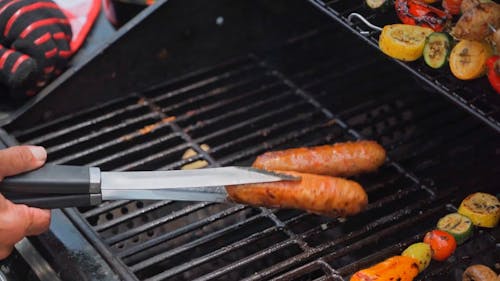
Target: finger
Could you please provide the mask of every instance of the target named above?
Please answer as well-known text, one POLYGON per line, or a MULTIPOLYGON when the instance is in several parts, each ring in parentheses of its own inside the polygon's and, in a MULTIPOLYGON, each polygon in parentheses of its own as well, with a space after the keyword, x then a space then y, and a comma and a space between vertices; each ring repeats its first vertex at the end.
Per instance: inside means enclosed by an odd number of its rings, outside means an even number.
POLYGON ((45 162, 47 156, 46 152, 44 148, 39 146, 18 146, 5 149, 0 151, 0 180, 7 176, 11 176, 38 168, 42 166, 45 162))
POLYGON ((51 214, 49 210, 45 210, 34 208, 28 207, 27 210, 27 219, 30 223, 27 228, 26 231, 26 236, 35 235, 36 235, 40 234, 44 232, 49 228, 50 222, 51 214))
POLYGON ((0 260, 7 258, 13 250, 14 245, 4 245, 0 244, 0 260))

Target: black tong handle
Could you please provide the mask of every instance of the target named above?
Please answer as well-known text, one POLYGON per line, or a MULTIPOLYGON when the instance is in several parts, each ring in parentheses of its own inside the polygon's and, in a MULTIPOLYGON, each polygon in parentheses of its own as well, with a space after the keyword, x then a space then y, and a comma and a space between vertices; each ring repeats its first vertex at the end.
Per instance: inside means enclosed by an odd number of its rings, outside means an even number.
POLYGON ((47 164, 39 169, 15 176, 5 178, 0 184, 0 192, 7 198, 15 203, 25 204, 29 206, 43 208, 59 208, 97 205, 101 202, 100 189, 100 172, 98 168, 93 168, 78 166, 53 165, 47 164))

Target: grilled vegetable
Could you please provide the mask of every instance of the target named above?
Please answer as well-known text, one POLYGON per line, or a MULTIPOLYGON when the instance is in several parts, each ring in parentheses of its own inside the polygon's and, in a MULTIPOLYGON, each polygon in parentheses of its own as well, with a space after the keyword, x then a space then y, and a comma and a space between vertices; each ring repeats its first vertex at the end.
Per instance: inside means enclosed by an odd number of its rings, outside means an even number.
POLYGON ((449 13, 453 15, 459 15, 461 12, 460 8, 462 1, 463 0, 443 0, 442 5, 445 10, 449 13))
POLYGON ((500 94, 500 56, 493 56, 488 59, 486 63, 488 71, 487 73, 488 79, 491 85, 496 92, 500 94))
POLYGON ((424 48, 426 37, 433 32, 432 29, 417 26, 400 24, 386 25, 383 29, 379 39, 379 47, 383 53, 394 58, 405 61, 413 61, 418 59, 422 54, 424 48))
POLYGON ((500 280, 500 279, 492 269, 484 265, 483 265, 477 264, 479 265, 473 265, 468 267, 464 272, 462 276, 462 281, 496 281, 500 280))
POLYGON ((498 223, 500 219, 500 202, 495 196, 485 193, 478 192, 470 195, 465 198, 462 202, 457 212, 466 216, 471 219, 473 224, 482 227, 487 227, 491 228, 495 227, 498 223))
POLYGON ((419 272, 419 268, 416 260, 410 257, 404 256, 394 256, 369 268, 361 270, 357 272, 351 277, 350 281, 386 281, 393 280, 408 281, 412 281, 416 277, 419 272))
POLYGON ((402 252, 402 256, 405 256, 410 257, 418 261, 419 272, 421 272, 426 268, 427 268, 430 263, 432 254, 431 250, 430 245, 420 242, 411 245, 406 249, 402 252))
POLYGON ((368 200, 367 194, 358 183, 346 179, 286 171, 278 171, 281 173, 300 177, 302 180, 239 185, 226 187, 230 199, 237 203, 242 203, 257 206, 262 206, 274 208, 292 208, 304 210, 313 213, 332 217, 352 215, 359 213, 366 207, 368 200))
POLYGON ((432 259, 439 261, 443 261, 452 255, 456 248, 456 242, 453 236, 446 232, 439 230, 433 230, 425 234, 424 242, 430 245, 432 252, 432 259))
POLYGON ((500 28, 500 4, 492 2, 490 3, 481 3, 466 11, 460 18, 452 30, 451 33, 455 38, 480 41, 485 39, 485 38, 493 33, 493 30, 489 27, 491 26, 495 28, 500 28))
POLYGON ((384 8, 388 6, 389 0, 365 0, 367 6, 372 9, 379 9, 384 8))
POLYGON ((441 10, 434 7, 426 4, 417 0, 395 0, 395 7, 397 14, 400 19, 404 24, 415 25, 431 28, 435 31, 442 31, 450 18, 450 15, 441 10))
POLYGON ((374 171, 385 162, 386 154, 384 148, 374 141, 358 141, 354 142, 337 143, 333 145, 327 145, 311 147, 296 148, 279 151, 275 151, 267 152, 257 157, 252 166, 257 168, 269 170, 287 170, 315 174, 320 174, 334 176, 352 176, 362 173, 374 171))
POLYGON ((451 48, 451 37, 447 33, 435 32, 427 37, 423 52, 424 59, 427 65, 433 68, 437 69, 443 67, 446 63, 448 59, 451 48))
POLYGON ((492 54, 492 50, 490 46, 483 42, 464 40, 462 40, 452 49, 449 60, 450 68, 455 77, 464 80, 469 80, 477 78, 485 74, 486 70, 486 61, 492 54))
POLYGON ((459 245, 466 241, 470 237, 472 236, 473 232, 473 225, 471 220, 467 217, 458 213, 453 213, 445 216, 438 221, 437 226, 438 229, 447 232, 452 235, 455 239, 458 245, 459 245))

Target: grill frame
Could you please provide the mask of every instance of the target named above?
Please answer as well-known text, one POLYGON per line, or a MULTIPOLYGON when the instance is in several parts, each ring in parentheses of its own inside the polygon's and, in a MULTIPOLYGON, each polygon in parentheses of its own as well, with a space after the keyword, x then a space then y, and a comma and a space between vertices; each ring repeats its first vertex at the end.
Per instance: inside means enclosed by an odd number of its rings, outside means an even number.
MULTIPOLYGON (((128 139, 133 140, 142 137, 140 130, 152 125, 157 129, 151 134, 163 129, 167 131, 168 139, 180 139, 180 144, 170 149, 165 149, 153 158, 144 159, 140 157, 132 163, 117 164, 113 162, 117 170, 125 170, 152 165, 160 169, 166 169, 177 168, 185 164, 198 160, 206 160, 211 166, 224 165, 246 160, 261 151, 278 146, 282 147, 285 142, 293 142, 296 138, 300 144, 312 145, 320 142, 345 138, 350 139, 357 139, 363 136, 381 140, 388 137, 391 141, 383 141, 389 144, 390 156, 394 150, 404 150, 415 146, 407 144, 410 138, 416 135, 409 133, 407 139, 401 139, 396 136, 391 136, 392 132, 406 131, 405 127, 412 125, 411 123, 430 112, 435 113, 446 107, 441 104, 430 106, 431 112, 426 109, 414 111, 420 115, 407 119, 404 118, 404 114, 417 104, 423 107, 421 99, 412 99, 408 102, 391 104, 390 100, 393 96, 382 97, 378 100, 371 100, 354 107, 350 107, 346 112, 338 109, 338 114, 333 114, 335 106, 324 102, 325 93, 321 91, 322 85, 330 80, 338 81, 342 80, 342 74, 324 74, 323 76, 315 77, 323 68, 328 69, 332 65, 327 63, 320 69, 306 69, 297 73, 287 73, 268 60, 265 54, 261 56, 252 54, 247 57, 231 59, 213 67, 209 67, 184 75, 175 81, 170 81, 157 87, 150 88, 147 92, 134 93, 124 99, 131 98, 135 103, 129 107, 116 106, 113 112, 128 108, 132 111, 145 107, 151 118, 144 123, 133 123, 138 120, 143 120, 133 114, 129 116, 131 120, 129 124, 139 124, 125 132, 111 134, 115 137, 120 137, 117 142, 105 139, 106 145, 99 147, 87 154, 99 153, 128 139), (262 100, 262 104, 275 102, 282 98, 291 98, 290 109, 306 104, 308 108, 313 108, 304 115, 300 115, 293 119, 281 121, 272 126, 268 124, 264 129, 259 129, 257 133, 271 134, 275 131, 278 137, 271 138, 273 142, 263 144, 241 152, 235 152, 231 150, 238 144, 251 141, 260 134, 256 133, 236 139, 231 145, 223 144, 213 148, 213 151, 205 152, 201 147, 201 143, 207 140, 217 139, 218 135, 229 135, 230 131, 239 128, 226 126, 226 131, 216 131, 214 136, 196 132, 214 124, 225 118, 231 119, 233 116, 229 114, 220 114, 216 116, 208 114, 212 109, 221 106, 225 106, 230 103, 225 99, 221 102, 216 102, 201 110, 195 111, 185 110, 184 117, 179 117, 171 122, 162 123, 163 119, 171 117, 169 110, 165 111, 165 106, 157 103, 165 99, 175 98, 175 94, 159 95, 155 91, 167 88, 174 92, 185 81, 190 81, 189 85, 193 85, 194 81, 202 81, 206 73, 222 80, 228 75, 220 75, 218 69, 228 67, 230 75, 237 75, 238 71, 232 71, 234 64, 238 65, 242 61, 255 61, 259 68, 273 78, 289 90, 284 93, 271 98, 262 100), (172 161, 168 160, 168 163, 152 164, 155 160, 160 159, 166 155, 175 154, 187 148, 193 148, 199 155, 183 160, 172 161), (313 120, 310 127, 303 128, 284 133, 280 129, 284 128, 301 120, 313 120), (332 129, 330 133, 319 140, 302 137, 308 134, 313 134, 319 130, 324 131, 332 129), (207 114, 209 122, 204 123, 198 123, 197 114, 207 114), (394 114, 404 121, 393 124, 389 122, 394 114), (378 112, 366 115, 360 113, 364 110, 378 112), (363 121, 363 118, 372 119, 371 121, 363 121), (409 148, 401 147, 401 142, 409 148), (216 68, 215 75, 210 71, 216 68), (400 110, 401 116, 396 112, 400 110)), ((301 279, 330 280, 342 280, 342 276, 347 276, 358 268, 400 251, 408 244, 421 239, 422 233, 407 237, 398 242, 386 247, 382 244, 367 251, 367 256, 361 259, 363 263, 351 265, 350 261, 340 261, 340 267, 332 266, 340 259, 350 253, 358 256, 361 249, 373 243, 378 244, 378 240, 385 235, 378 235, 374 237, 363 237, 365 228, 357 228, 351 225, 352 231, 346 231, 349 235, 338 237, 339 228, 350 224, 337 220, 328 221, 322 226, 321 219, 310 215, 283 211, 272 211, 262 208, 252 209, 250 216, 238 224, 230 225, 211 233, 209 238, 198 238, 195 243, 202 244, 212 240, 206 239, 226 237, 228 228, 232 230, 237 230, 241 227, 252 225, 256 221, 265 221, 265 229, 257 232, 247 238, 240 239, 216 253, 224 254, 236 249, 258 242, 258 238, 276 235, 285 235, 286 239, 281 241, 277 241, 275 247, 269 247, 249 255, 250 260, 244 259, 229 263, 204 275, 198 276, 202 281, 212 277, 219 276, 239 266, 243 267, 254 259, 264 256, 268 253, 285 249, 291 245, 296 245, 303 252, 263 270, 254 275, 246 276, 248 280, 270 279, 279 280, 287 280, 291 278, 301 279), (331 235, 336 238, 328 243, 323 242, 324 235, 331 235), (377 254, 377 247, 384 249, 381 253, 377 254), (314 222, 310 224, 301 225, 310 220, 314 222), (312 237, 317 237, 317 243, 312 237), (338 248, 343 246, 350 246, 346 248, 338 248)), ((427 167, 412 164, 412 155, 430 154, 441 148, 443 143, 454 144, 453 136, 469 135, 470 128, 464 132, 452 123, 460 119, 455 118, 455 113, 442 113, 450 118, 437 124, 445 124, 446 132, 452 132, 439 140, 441 145, 436 144, 426 145, 416 152, 396 161, 389 159, 384 170, 375 176, 376 180, 381 175, 381 180, 367 186, 368 192, 381 194, 369 207, 369 211, 374 211, 390 203, 415 194, 425 194, 425 198, 431 198, 429 204, 417 203, 397 211, 385 213, 374 222, 366 226, 366 230, 372 230, 381 227, 386 235, 390 236, 402 228, 400 219, 404 219, 403 226, 407 226, 423 218, 434 217, 438 214, 451 211, 457 204, 458 197, 468 191, 445 188, 444 191, 440 190, 442 183, 433 183, 433 177, 425 174, 427 167), (415 220, 405 220, 420 211, 429 206, 430 210, 426 216, 419 217, 415 220), (394 174, 398 176, 394 179, 388 177, 389 191, 384 191, 386 187, 386 176, 394 174), (406 187, 403 191, 393 192, 392 188, 398 185, 406 187), (457 192, 450 203, 449 192, 457 192), (397 182, 401 179, 405 180, 402 184, 397 182), (408 182, 414 183, 410 184, 403 183, 408 182)), ((107 261, 112 268, 118 273, 123 280, 138 280, 136 276, 131 273, 132 269, 121 258, 127 258, 147 248, 127 248, 128 252, 116 251, 115 245, 132 238, 141 231, 145 233, 159 224, 172 222, 178 217, 209 208, 215 205, 201 203, 179 208, 168 215, 159 217, 140 225, 141 229, 134 228, 121 232, 117 235, 104 237, 100 235, 107 231, 111 224, 120 224, 120 218, 112 218, 110 224, 99 224, 98 232, 92 226, 90 219, 96 216, 97 209, 80 212, 76 209, 65 209, 64 212, 107 261), (106 242, 113 245, 108 246, 106 242)), ((156 240, 146 246, 153 247, 209 224, 213 221, 223 220, 240 212, 247 212, 251 209, 235 206, 233 207, 222 207, 195 223, 155 237, 148 241, 156 240)), ((12 134, 22 140, 29 141, 36 140, 36 137, 26 137, 26 135, 35 135, 40 132, 40 127, 56 128, 62 120, 54 120, 52 124, 47 124, 24 131, 18 130, 12 134)), ((203 266, 203 261, 214 259, 214 256, 203 255, 195 258, 193 263, 177 265, 158 274, 169 275, 190 266, 203 266)), ((157 202, 128 212, 128 217, 138 217, 142 212, 146 213, 148 208, 157 209, 174 204, 170 202, 157 202)), ((76 124, 68 130, 64 128, 60 135, 66 133, 77 132, 83 128, 78 126, 79 114, 75 113, 63 118, 70 123, 76 118, 76 124)), ((110 133, 121 125, 111 121, 110 129, 108 125, 99 125, 100 121, 105 122, 106 118, 104 118, 98 122, 88 122, 110 133)), ((104 213, 111 208, 118 209, 128 203, 125 200, 102 205, 104 213)), ((152 140, 139 141, 129 148, 141 150, 149 145, 153 146, 152 140)), ((58 155, 54 162, 62 164, 69 160, 80 159, 80 155, 70 155, 62 158, 58 155)), ((454 266, 455 261, 440 268, 434 268, 429 271, 430 276, 441 272, 454 266)), ((127 155, 131 150, 120 151, 115 149, 116 158, 108 159, 104 163, 108 163, 127 155)), ((53 157, 57 152, 64 151, 65 147, 56 142, 48 157, 53 157)), ((294 41, 306 40, 314 37, 317 30, 313 30, 294 41)), ((102 108, 113 107, 113 100, 109 104, 89 109, 90 114, 96 110, 103 112, 102 108)), ((196 97, 208 98, 225 94, 223 90, 196 97)), ((175 248, 174 255, 186 250, 193 249, 194 243, 179 249, 175 248)), ((237 93, 250 97, 254 94, 250 88, 237 93)), ((156 254, 148 262, 154 263, 166 256, 156 254)), ((57 132, 53 135, 49 134, 39 139, 40 142, 51 140, 53 136, 57 136, 57 132)), ((351 73, 364 67, 355 65, 348 69, 351 73)), ((144 269, 147 264, 140 265, 132 264, 138 270, 144 269)), ((249 120, 259 122, 260 118, 266 118, 265 114, 249 120)), ((475 122, 467 121, 467 128, 477 126, 475 122)), ((429 140, 424 135, 412 142, 429 140)), ((272 112, 289 109, 284 106, 277 109, 272 112)), ((382 60, 374 60, 371 64, 375 65, 382 60)), ((240 113, 245 113, 244 109, 234 111, 240 113)), ((429 126, 434 129, 434 123, 430 122, 429 126)), ((174 105, 169 107, 173 109, 180 108, 174 105)), ((116 114, 109 116, 110 119, 120 114, 116 114)), ((159 276, 154 275, 145 278, 154 278, 159 276)), ((138 116, 143 116, 142 112, 138 112, 138 116)), ((94 160, 87 163, 99 163, 94 160)), ((106 153, 106 159, 111 153, 106 153)), ((76 139, 72 144, 77 145, 76 139)), ((232 87, 232 91, 239 88, 232 87)), ((230 85, 243 85, 235 83, 230 85)), ((190 102, 200 101, 195 99, 190 102)), ((167 255, 173 255, 172 251, 167 255)), ((494 190, 491 186, 487 188, 494 190)), ((148 242, 141 242, 143 245, 148 242)), ((85 141, 90 141, 89 137, 85 141)), ((417 156, 417 160, 422 158, 417 156)))

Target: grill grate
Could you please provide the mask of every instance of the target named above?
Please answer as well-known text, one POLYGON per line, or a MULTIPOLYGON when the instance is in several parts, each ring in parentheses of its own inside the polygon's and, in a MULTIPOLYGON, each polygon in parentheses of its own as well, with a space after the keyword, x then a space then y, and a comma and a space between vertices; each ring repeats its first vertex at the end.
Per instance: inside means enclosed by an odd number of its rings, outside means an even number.
MULTIPOLYGON (((449 70, 434 70, 426 66, 422 60, 407 63, 394 59, 393 60, 406 69, 416 77, 420 78, 429 86, 439 93, 445 96, 499 132, 500 132, 500 97, 494 91, 489 84, 486 78, 477 79, 473 81, 462 81, 454 77, 449 70)), ((314 5, 352 32, 357 35, 370 45, 378 49, 378 39, 380 32, 372 30, 359 20, 349 20, 348 18, 351 13, 357 13, 362 15, 373 24, 382 27, 388 24, 400 23, 393 8, 387 10, 389 11, 375 11, 369 8, 365 5, 363 0, 356 1, 336 0, 331 1, 315 0, 308 0, 314 5)))
MULTIPOLYGON (((163 201, 126 201, 106 202, 93 209, 70 209, 64 210, 126 280, 342 280, 360 268, 400 252, 405 246, 422 238, 423 233, 432 227, 439 217, 451 210, 464 195, 478 189, 495 191, 493 178, 500 166, 494 159, 489 172, 472 161, 461 166, 476 176, 466 179, 436 172, 435 166, 450 163, 450 171, 458 170, 451 164, 473 151, 478 162, 491 156, 492 151, 499 151, 495 136, 460 112, 447 108, 445 104, 416 90, 409 95, 403 95, 397 91, 384 91, 389 81, 381 81, 374 87, 363 85, 352 72, 378 70, 373 79, 379 76, 395 75, 391 66, 380 65, 381 59, 374 57, 341 73, 328 71, 341 60, 334 56, 326 60, 312 50, 310 60, 288 60, 289 56, 304 47, 295 42, 279 54, 253 55, 237 58, 138 95, 131 96, 25 131, 13 132, 20 142, 46 145, 51 162, 63 164, 98 165, 105 170, 138 170, 179 169, 186 164, 204 159, 209 166, 230 165, 249 165, 256 155, 267 150, 356 139, 363 135, 377 140, 388 148, 390 159, 377 173, 356 178, 367 190, 370 200, 369 209, 352 219, 330 219, 293 210, 272 210, 234 205, 163 201), (182 159, 183 153, 190 148, 197 152, 198 156, 182 159), (347 98, 334 95, 337 90, 349 91, 356 88, 347 98), (201 144, 207 144, 211 149, 205 153, 201 144), (468 186, 469 190, 456 188, 468 186)), ((450 270, 467 263, 455 260, 442 263, 426 271, 419 280, 438 275, 448 280, 450 270)), ((472 241, 481 244, 479 248, 494 247, 495 241, 489 233, 484 233, 481 239, 472 241)), ((464 251, 472 256, 481 255, 481 251, 475 248, 464 251)), ((324 45, 320 41, 308 47, 314 50, 324 45)))

